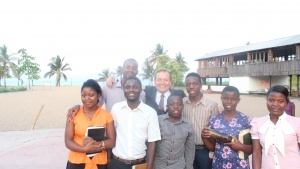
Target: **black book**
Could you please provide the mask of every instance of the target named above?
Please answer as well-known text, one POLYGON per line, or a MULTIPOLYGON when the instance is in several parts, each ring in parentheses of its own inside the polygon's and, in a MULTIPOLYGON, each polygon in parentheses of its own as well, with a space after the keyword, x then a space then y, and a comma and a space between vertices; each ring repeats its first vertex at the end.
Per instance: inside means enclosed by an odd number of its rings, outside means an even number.
MULTIPOLYGON (((88 127, 86 130, 86 136, 93 138, 95 141, 99 142, 105 140, 105 128, 102 126, 95 126, 91 127, 88 127)), ((87 156, 92 157, 101 152, 100 150, 100 152, 88 153, 87 152, 87 156)))
MULTIPOLYGON (((239 131, 238 140, 243 144, 247 145, 251 145, 252 143, 251 135, 250 133, 250 129, 246 129, 239 131)), ((242 151, 238 151, 239 158, 243 159, 247 159, 249 155, 252 155, 247 153, 246 153, 242 151)))

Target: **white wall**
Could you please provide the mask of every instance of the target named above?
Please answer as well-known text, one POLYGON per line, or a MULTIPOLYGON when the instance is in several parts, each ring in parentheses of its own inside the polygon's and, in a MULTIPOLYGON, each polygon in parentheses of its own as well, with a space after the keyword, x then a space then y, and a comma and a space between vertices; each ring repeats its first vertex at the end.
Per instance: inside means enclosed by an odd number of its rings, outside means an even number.
POLYGON ((234 86, 238 88, 240 93, 249 93, 249 77, 229 77, 229 84, 230 86, 234 86))

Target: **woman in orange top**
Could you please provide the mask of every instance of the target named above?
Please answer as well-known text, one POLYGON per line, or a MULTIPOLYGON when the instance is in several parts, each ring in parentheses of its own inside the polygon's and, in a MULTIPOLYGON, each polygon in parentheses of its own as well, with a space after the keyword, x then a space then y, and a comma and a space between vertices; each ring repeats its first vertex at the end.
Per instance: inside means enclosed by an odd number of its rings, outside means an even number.
POLYGON ((70 151, 68 158, 67 169, 105 169, 109 159, 106 150, 114 147, 116 138, 114 123, 113 119, 111 114, 103 109, 98 105, 99 99, 102 93, 102 91, 99 85, 96 81, 90 79, 83 83, 81 90, 81 98, 83 105, 79 110, 73 120, 69 118, 66 123, 65 134, 65 145, 70 151), (95 142, 89 137, 85 137, 86 129, 90 126, 101 126, 105 127, 107 139, 103 141, 99 142, 95 142), (102 149, 102 152, 92 157, 88 157, 85 153, 91 153, 101 151, 102 149))

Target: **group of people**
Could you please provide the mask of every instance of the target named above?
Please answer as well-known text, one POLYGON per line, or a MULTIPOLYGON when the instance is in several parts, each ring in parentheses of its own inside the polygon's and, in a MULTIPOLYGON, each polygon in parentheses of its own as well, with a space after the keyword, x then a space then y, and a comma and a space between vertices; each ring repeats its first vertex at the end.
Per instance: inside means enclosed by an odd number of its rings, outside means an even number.
POLYGON ((100 87, 98 83, 91 79, 86 81, 81 88, 81 95, 82 105, 75 106, 68 111, 65 135, 65 144, 70 151, 67 164, 67 169, 131 169, 133 165, 147 163, 147 169, 189 169, 250 168, 249 160, 238 158, 238 151, 253 154, 253 168, 285 168, 289 163, 289 168, 300 168, 300 157, 299 153, 300 141, 300 120, 295 117, 289 116, 284 113, 288 100, 288 90, 282 86, 272 86, 267 94, 267 106, 270 114, 266 117, 250 119, 250 117, 236 110, 237 105, 240 100, 240 94, 237 88, 233 86, 226 86, 221 94, 222 107, 215 101, 203 95, 202 90, 201 77, 196 73, 189 73, 185 79, 186 89, 188 96, 181 90, 171 89, 172 79, 170 72, 164 69, 158 70, 155 76, 155 86, 146 86, 143 91, 141 82, 136 76, 138 72, 138 63, 133 59, 127 59, 123 65, 122 78, 114 81, 108 80, 107 84, 100 87), (99 142, 85 136, 86 128, 90 126, 103 126, 106 130, 106 139, 99 142), (237 139, 239 131, 251 127, 252 145, 243 144, 237 139), (210 131, 212 129, 232 137, 232 142, 226 143, 211 137, 210 131), (100 152, 91 158, 86 153, 100 152), (105 110, 100 107, 105 104, 105 110))

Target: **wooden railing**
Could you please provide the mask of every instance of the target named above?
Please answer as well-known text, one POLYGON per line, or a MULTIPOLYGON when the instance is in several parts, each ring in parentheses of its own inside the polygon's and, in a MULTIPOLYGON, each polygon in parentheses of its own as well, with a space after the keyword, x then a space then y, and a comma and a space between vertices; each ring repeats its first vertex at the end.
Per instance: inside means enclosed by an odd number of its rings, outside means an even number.
POLYGON ((242 65, 235 65, 223 67, 201 68, 197 70, 201 77, 227 77, 248 76, 264 76, 285 75, 299 75, 300 73, 300 60, 294 60, 290 61, 274 62, 254 63, 242 65))

